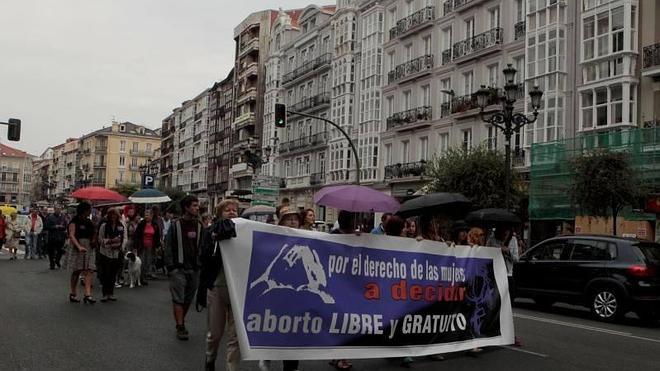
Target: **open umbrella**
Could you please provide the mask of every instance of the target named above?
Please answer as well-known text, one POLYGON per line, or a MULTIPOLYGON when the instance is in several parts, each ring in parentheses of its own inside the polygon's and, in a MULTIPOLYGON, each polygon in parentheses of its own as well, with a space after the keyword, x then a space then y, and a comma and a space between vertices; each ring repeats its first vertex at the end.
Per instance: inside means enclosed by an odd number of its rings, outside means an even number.
POLYGON ((276 209, 273 207, 268 206, 264 205, 257 205, 247 209, 242 213, 242 217, 246 218, 253 215, 257 216, 258 215, 273 215, 276 213, 276 209))
POLYGON ((114 191, 101 187, 85 187, 87 188, 82 188, 75 191, 71 194, 71 197, 78 199, 93 201, 112 201, 121 202, 126 200, 126 197, 114 191))
POLYGON ((130 201, 137 204, 141 204, 162 203, 171 201, 171 198, 161 191, 154 189, 142 189, 132 194, 129 198, 130 201))
POLYGON ((383 212, 394 213, 399 209, 400 205, 397 200, 381 192, 368 187, 353 185, 342 185, 338 186, 329 186, 323 188, 314 195, 314 202, 319 205, 326 206, 353 212, 383 212))
POLYGON ((506 209, 492 208, 485 208, 487 209, 482 209, 471 212, 466 216, 466 222, 473 224, 502 223, 511 224, 520 224, 521 222, 520 218, 506 209))
POLYGON ((16 213, 18 212, 16 208, 8 205, 3 205, 1 206, 0 207, 0 214, 3 214, 7 216, 11 215, 12 213, 16 213))
POLYGON ((455 193, 433 193, 418 197, 403 203, 397 214, 405 218, 429 213, 430 214, 442 213, 452 216, 458 216, 465 213, 469 210, 471 203, 466 197, 461 194, 455 193))

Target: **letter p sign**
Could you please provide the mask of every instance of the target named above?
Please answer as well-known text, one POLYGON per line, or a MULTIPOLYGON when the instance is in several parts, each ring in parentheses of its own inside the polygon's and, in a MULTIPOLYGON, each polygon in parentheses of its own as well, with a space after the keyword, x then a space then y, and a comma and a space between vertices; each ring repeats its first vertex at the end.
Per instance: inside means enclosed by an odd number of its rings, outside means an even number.
POLYGON ((153 175, 145 174, 143 177, 142 188, 145 189, 150 189, 154 188, 155 182, 155 178, 153 175))

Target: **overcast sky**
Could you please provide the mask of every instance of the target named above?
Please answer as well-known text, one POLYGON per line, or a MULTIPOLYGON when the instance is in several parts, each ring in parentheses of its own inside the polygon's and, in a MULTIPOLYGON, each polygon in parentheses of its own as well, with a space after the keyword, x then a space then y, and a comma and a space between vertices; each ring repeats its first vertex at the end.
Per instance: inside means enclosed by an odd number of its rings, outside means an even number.
MULTIPOLYGON (((49 146, 59 144, 69 137, 76 137, 107 125, 114 118, 156 128, 172 109, 225 77, 233 65, 233 28, 251 13, 262 9, 300 8, 310 4, 310 0, 77 0, 0 0, 0 122, 12 117, 22 119, 23 130, 20 142, 7 142, 5 125, 0 128, 0 142, 38 155, 49 146)), ((334 0, 321 0, 314 3, 333 4, 334 0)))

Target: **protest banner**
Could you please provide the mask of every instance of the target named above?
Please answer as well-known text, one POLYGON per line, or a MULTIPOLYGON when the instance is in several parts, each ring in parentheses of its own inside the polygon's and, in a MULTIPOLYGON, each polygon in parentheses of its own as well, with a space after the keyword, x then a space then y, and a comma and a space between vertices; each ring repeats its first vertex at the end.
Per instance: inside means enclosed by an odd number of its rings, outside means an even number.
POLYGON ((220 243, 242 357, 249 360, 368 358, 418 356, 466 350, 478 347, 513 344, 514 339, 513 322, 505 264, 500 249, 481 247, 450 247, 443 243, 367 234, 357 235, 337 235, 286 228, 235 218, 237 237, 220 243))

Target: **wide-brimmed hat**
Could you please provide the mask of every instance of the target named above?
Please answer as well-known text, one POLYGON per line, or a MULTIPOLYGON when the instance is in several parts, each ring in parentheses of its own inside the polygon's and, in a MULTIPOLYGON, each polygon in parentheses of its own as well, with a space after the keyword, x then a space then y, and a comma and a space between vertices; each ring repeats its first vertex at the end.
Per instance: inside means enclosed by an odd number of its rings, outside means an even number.
POLYGON ((299 222, 301 221, 301 217, 300 213, 290 208, 285 206, 280 209, 279 217, 278 221, 278 225, 281 225, 282 223, 288 216, 295 215, 299 222))

